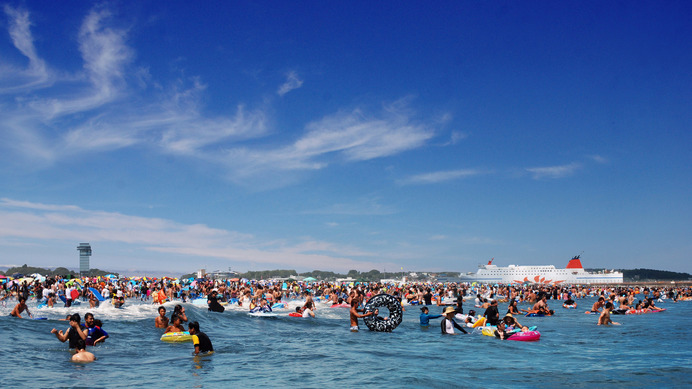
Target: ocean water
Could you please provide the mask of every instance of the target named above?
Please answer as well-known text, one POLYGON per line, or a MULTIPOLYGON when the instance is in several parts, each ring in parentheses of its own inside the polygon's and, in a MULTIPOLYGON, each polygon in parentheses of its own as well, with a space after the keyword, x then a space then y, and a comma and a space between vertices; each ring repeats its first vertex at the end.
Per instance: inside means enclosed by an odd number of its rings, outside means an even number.
MULTIPOLYGON (((92 310, 87 307, 37 309, 34 301, 28 303, 35 317, 45 317, 49 320, 24 320, 8 316, 15 302, 8 301, 6 307, 0 307, 0 346, 3 383, 40 388, 78 387, 126 387, 209 388, 244 385, 274 387, 471 387, 569 387, 692 388, 692 343, 691 336, 692 302, 658 303, 668 311, 653 314, 613 316, 622 326, 596 326, 597 316, 584 314, 595 299, 578 300, 579 308, 575 310, 562 309, 559 302, 550 300, 549 305, 556 310, 556 316, 534 318, 518 317, 523 325, 537 325, 542 336, 539 342, 501 341, 491 337, 476 335, 445 336, 440 334, 439 319, 432 319, 430 328, 419 327, 419 307, 407 306, 402 324, 392 333, 369 332, 361 321, 361 332, 349 332, 348 310, 318 303, 315 320, 287 316, 301 302, 295 301, 277 317, 250 317, 245 309, 232 307, 223 313, 213 313, 192 304, 184 304, 189 319, 199 321, 201 330, 209 335, 216 351, 213 355, 193 357, 191 343, 172 344, 159 341, 163 330, 154 328, 157 307, 131 299, 123 310, 106 305, 92 310), (68 322, 57 320, 75 312, 80 313, 93 312, 110 336, 105 344, 88 348, 99 359, 87 365, 71 363, 67 343, 61 343, 49 331, 53 328, 67 330, 68 322)), ((440 313, 440 307, 431 307, 431 314, 440 313)), ((506 304, 500 304, 500 313, 506 312, 506 304)), ((175 304, 166 303, 169 314, 175 304)))

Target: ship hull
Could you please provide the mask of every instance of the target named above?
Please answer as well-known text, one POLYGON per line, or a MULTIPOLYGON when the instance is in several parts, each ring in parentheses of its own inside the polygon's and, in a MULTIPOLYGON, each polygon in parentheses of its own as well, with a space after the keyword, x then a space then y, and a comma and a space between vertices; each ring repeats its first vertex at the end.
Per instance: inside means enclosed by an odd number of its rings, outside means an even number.
POLYGON ((519 283, 558 284, 618 284, 623 282, 623 274, 620 272, 610 272, 596 273, 588 272, 583 269, 566 268, 562 269, 555 268, 554 266, 518 266, 500 267, 493 265, 484 265, 474 274, 459 275, 462 282, 473 282, 506 284, 519 283))

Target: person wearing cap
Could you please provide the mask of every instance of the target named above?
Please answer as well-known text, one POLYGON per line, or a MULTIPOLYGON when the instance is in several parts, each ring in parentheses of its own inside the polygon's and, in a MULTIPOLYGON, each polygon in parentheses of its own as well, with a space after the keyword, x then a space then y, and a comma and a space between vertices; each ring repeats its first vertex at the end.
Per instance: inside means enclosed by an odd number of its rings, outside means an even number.
POLYGON ((483 316, 486 318, 486 322, 490 325, 495 326, 497 325, 499 321, 499 317, 498 304, 497 300, 492 300, 491 305, 488 307, 486 309, 483 316))
POLYGON ((214 288, 208 296, 208 304, 209 308, 208 309, 209 311, 218 312, 224 312, 225 308, 218 302, 218 289, 214 288))
POLYGON ((454 327, 455 328, 466 334, 469 333, 461 326, 454 321, 453 318, 456 312, 454 307, 446 307, 443 312, 444 319, 441 322, 441 330, 442 334, 448 334, 455 335, 454 327))
POLYGON ((124 296, 122 290, 118 290, 116 293, 116 295, 113 299, 113 304, 115 308, 120 308, 124 305, 125 301, 124 296))
POLYGON ((519 328, 520 329, 524 327, 517 320, 511 313, 507 313, 503 319, 502 322, 504 323, 505 327, 509 329, 510 330, 519 328))
POLYGON ((435 319, 443 316, 441 315, 431 315, 429 314, 429 310, 426 306, 421 308, 422 313, 420 315, 420 325, 426 327, 430 326, 429 325, 429 320, 431 319, 435 319))

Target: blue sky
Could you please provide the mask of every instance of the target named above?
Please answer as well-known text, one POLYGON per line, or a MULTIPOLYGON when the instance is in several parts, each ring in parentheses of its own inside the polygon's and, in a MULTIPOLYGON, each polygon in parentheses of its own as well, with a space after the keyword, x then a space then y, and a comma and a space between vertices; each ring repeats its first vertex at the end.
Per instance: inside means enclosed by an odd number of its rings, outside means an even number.
POLYGON ((349 271, 449 270, 470 272, 493 256, 497 264, 564 264, 579 252, 586 267, 649 268, 691 272, 692 199, 692 30, 690 2, 451 2, 429 3, 313 2, 71 2, 3 2, 0 24, 0 265, 78 266, 77 244, 88 241, 93 247, 92 267, 133 273, 186 272, 200 268, 245 270, 281 269, 349 271))

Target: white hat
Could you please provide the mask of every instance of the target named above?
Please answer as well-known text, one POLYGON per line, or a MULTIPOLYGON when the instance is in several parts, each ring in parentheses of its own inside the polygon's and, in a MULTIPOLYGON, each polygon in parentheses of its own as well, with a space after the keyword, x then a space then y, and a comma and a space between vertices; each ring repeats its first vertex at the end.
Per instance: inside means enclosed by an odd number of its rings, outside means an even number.
POLYGON ((116 295, 117 297, 121 297, 123 296, 123 292, 120 290, 118 290, 116 295))

